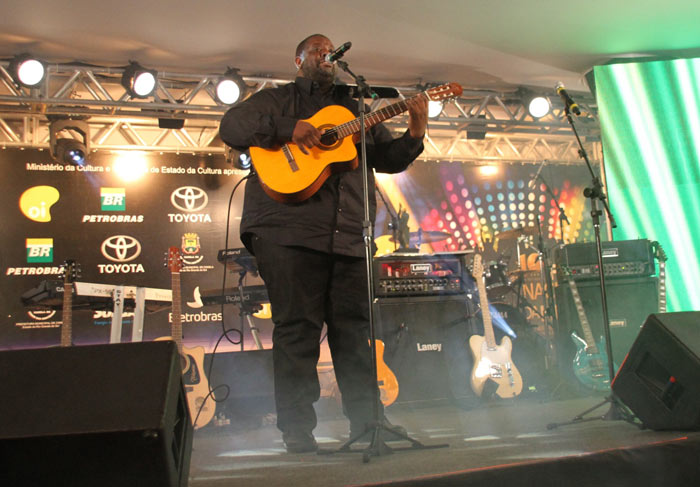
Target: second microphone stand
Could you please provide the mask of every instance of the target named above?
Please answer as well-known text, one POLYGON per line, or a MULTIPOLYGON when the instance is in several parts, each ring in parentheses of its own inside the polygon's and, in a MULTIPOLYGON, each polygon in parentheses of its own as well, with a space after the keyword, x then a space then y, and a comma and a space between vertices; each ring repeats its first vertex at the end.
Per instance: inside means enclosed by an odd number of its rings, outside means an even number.
MULTIPOLYGON (((608 372, 611 385, 615 375, 608 309, 601 236, 600 237, 600 217, 604 212, 598 209, 598 202, 600 202, 605 210, 610 221, 612 229, 617 227, 616 223, 607 203, 607 199, 602 187, 602 183, 594 171, 577 131, 570 112, 569 105, 565 103, 565 113, 579 145, 579 155, 585 161, 592 178, 592 185, 584 190, 583 195, 590 199, 592 219, 596 243, 603 321, 602 327, 606 342, 606 352, 608 363, 608 372)), ((575 416, 572 420, 562 423, 551 423, 547 425, 547 429, 553 429, 559 426, 595 420, 623 420, 639 426, 632 413, 628 410, 611 390, 609 395, 601 402, 575 416), (609 410, 601 416, 595 417, 585 417, 590 413, 607 404, 609 404, 609 410)))

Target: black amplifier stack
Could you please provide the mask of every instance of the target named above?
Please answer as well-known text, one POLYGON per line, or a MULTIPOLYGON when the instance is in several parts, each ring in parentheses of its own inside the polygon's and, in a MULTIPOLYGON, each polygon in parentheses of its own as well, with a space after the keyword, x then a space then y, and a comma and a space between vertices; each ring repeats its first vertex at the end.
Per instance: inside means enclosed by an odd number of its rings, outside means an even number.
MULTIPOLYGON (((655 274, 654 255, 650 241, 645 239, 602 242, 602 257, 605 277, 612 279, 650 276, 655 274)), ((554 261, 561 270, 568 271, 574 280, 599 279, 599 272, 596 243, 591 241, 590 243, 577 243, 565 245, 557 251, 554 261)), ((559 280, 565 280, 565 276, 558 272, 559 280)))

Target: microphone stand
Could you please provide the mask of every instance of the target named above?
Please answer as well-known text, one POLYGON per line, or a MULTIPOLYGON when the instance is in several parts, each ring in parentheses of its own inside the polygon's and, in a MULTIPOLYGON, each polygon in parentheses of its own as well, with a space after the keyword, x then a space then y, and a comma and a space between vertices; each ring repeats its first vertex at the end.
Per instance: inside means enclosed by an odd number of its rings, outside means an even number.
POLYGON ((375 188, 386 209, 390 219, 389 227, 392 232, 392 236, 394 243, 394 251, 397 250, 399 241, 398 237, 399 233, 399 218, 397 214, 392 205, 388 202, 383 193, 380 189, 378 185, 375 184, 375 188))
MULTIPOLYGON (((540 251, 543 258, 542 264, 545 270, 542 272, 544 280, 543 285, 546 290, 546 294, 547 302, 545 308, 545 316, 551 317, 554 326, 553 330, 558 332, 560 329, 558 320, 554 311, 554 304, 553 285, 550 273, 545 272, 549 267, 546 258, 546 252, 542 238, 541 231, 541 226, 539 240, 540 251)), ((556 205, 559 211, 560 233, 560 245, 564 245, 563 232, 563 225, 565 221, 569 225, 568 217, 566 216, 565 211, 559 202, 555 194, 542 176, 539 175, 535 178, 540 180, 545 188, 545 192, 556 205)), ((552 343, 549 328, 545 322, 545 340, 547 348, 547 355, 545 356, 546 364, 547 371, 550 367, 552 343)))
MULTIPOLYGON (((607 198, 603 190, 602 184, 592 167, 577 131, 570 112, 569 104, 565 102, 565 114, 579 145, 579 156, 584 159, 592 178, 591 187, 584 188, 583 195, 590 199, 592 219, 595 233, 603 322, 603 326, 606 342, 606 351, 610 384, 612 384, 615 375, 608 310, 602 247, 600 232, 600 217, 603 213, 598 207, 598 201, 602 204, 613 228, 618 227, 607 203, 607 198)), ((635 417, 623 404, 611 389, 610 394, 601 402, 575 416, 572 420, 562 423, 551 423, 547 425, 547 429, 553 429, 559 426, 597 420, 623 420, 641 427, 639 423, 635 422, 635 417), (586 417, 586 415, 609 403, 609 410, 600 417, 586 417)))
POLYGON ((364 100, 367 95, 373 99, 377 96, 366 82, 365 78, 354 74, 349 68, 346 62, 337 59, 336 64, 354 79, 358 88, 358 106, 360 125, 360 153, 363 182, 363 199, 364 207, 363 236, 365 251, 366 270, 367 272, 369 333, 372 369, 375 380, 373 390, 373 422, 366 425, 364 430, 359 435, 349 439, 338 451, 343 452, 354 452, 349 447, 366 433, 371 432, 371 442, 363 451, 363 462, 367 464, 372 456, 378 456, 390 454, 395 450, 420 449, 446 447, 447 444, 441 445, 427 446, 401 432, 396 430, 385 424, 383 410, 381 406, 378 383, 376 339, 374 316, 374 280, 373 247, 374 238, 372 221, 370 215, 369 190, 369 171, 366 156, 366 140, 365 105, 364 100), (401 448, 390 448, 383 440, 383 431, 411 442, 411 447, 401 448))

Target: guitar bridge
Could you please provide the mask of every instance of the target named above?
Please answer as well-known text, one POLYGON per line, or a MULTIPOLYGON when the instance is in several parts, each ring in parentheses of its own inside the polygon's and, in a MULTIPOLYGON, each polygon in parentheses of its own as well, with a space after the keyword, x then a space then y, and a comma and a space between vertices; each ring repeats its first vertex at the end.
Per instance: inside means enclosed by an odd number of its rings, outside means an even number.
POLYGON ((299 168, 289 147, 286 143, 285 145, 283 145, 281 150, 285 157, 292 171, 295 172, 299 170, 299 168))
POLYGON ((501 366, 497 364, 491 364, 490 369, 490 376, 493 378, 499 379, 503 377, 503 372, 501 366))

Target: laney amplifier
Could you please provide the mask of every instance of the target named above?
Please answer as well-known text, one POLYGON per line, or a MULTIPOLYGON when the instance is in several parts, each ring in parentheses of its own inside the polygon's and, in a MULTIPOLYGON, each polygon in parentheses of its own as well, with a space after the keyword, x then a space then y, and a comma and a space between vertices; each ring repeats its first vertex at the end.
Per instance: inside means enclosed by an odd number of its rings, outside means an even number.
MULTIPOLYGON (((633 240, 602 242, 602 255, 605 277, 610 278, 622 278, 650 276, 655 274, 654 256, 650 241, 646 239, 633 240)), ((560 268, 565 268, 575 280, 597 279, 599 275, 596 242, 578 243, 564 245, 558 252, 554 260, 560 268)), ((561 280, 565 276, 560 276, 561 280)))
POLYGON ((375 297, 404 296, 423 296, 461 294, 465 292, 463 284, 463 273, 468 272, 466 258, 474 251, 463 251, 459 252, 426 254, 396 253, 374 259, 375 267, 375 297))

